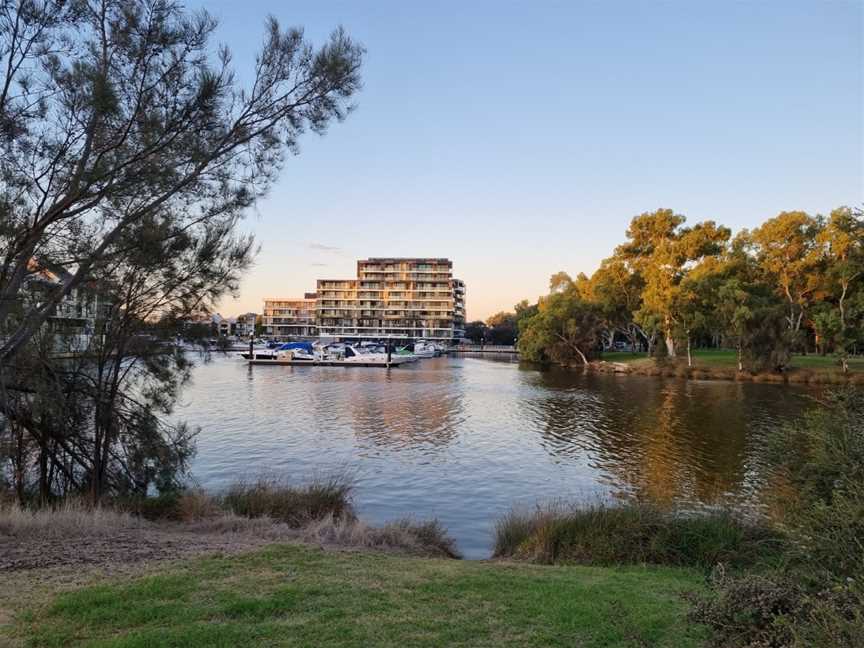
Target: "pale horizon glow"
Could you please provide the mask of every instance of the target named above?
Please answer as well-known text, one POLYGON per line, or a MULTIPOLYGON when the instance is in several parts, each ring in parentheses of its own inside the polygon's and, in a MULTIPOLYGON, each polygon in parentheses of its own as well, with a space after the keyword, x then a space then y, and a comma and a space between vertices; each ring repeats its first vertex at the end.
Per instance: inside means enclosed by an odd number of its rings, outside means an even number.
POLYGON ((225 298, 217 309, 224 316, 261 311, 264 297, 299 297, 315 290, 316 279, 355 278, 357 260, 372 257, 446 257, 453 261, 453 274, 467 283, 467 318, 480 319, 547 292, 549 276, 558 271, 590 274, 620 241, 633 215, 669 206, 693 222, 712 218, 738 232, 788 209, 827 214, 833 207, 864 203, 864 92, 862 47, 864 4, 857 2, 690 3, 686 2, 400 3, 319 2, 290 6, 271 0, 202 3, 221 22, 217 38, 232 49, 239 78, 248 74, 269 13, 285 25, 301 25, 317 45, 339 24, 368 49, 356 111, 321 137, 309 133, 300 140, 301 155, 289 159, 278 183, 243 224, 262 247, 254 266, 243 279, 239 299, 225 298))

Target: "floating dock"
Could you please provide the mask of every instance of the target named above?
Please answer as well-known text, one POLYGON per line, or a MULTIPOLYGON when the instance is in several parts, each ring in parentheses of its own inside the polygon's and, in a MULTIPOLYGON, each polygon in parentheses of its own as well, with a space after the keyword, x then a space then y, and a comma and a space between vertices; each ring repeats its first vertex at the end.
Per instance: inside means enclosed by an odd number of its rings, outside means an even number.
POLYGON ((257 358, 252 360, 247 360, 248 364, 253 365, 272 365, 295 366, 328 366, 351 367, 369 367, 388 368, 397 367, 404 363, 404 361, 378 362, 367 362, 336 360, 316 360, 312 361, 308 360, 266 359, 257 358))

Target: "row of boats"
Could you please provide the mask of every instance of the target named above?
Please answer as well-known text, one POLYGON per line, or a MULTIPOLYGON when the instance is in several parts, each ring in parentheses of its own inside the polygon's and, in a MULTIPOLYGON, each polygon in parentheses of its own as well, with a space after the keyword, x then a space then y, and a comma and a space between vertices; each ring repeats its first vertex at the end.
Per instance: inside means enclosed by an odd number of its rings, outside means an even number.
POLYGON ((409 345, 395 347, 392 343, 366 342, 352 344, 343 342, 326 344, 318 342, 293 342, 254 347, 240 355, 251 364, 349 366, 363 366, 392 367, 426 358, 439 356, 446 352, 445 348, 434 343, 421 340, 409 345))

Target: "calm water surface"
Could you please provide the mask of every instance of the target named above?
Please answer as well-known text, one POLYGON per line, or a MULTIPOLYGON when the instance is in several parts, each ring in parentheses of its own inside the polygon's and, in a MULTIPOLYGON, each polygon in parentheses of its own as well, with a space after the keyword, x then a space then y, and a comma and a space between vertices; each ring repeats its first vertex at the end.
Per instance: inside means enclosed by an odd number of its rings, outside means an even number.
POLYGON ((297 481, 346 469, 357 478, 355 501, 360 517, 375 524, 405 516, 440 518, 468 558, 489 556, 494 520, 512 507, 560 497, 589 500, 604 497, 645 496, 661 502, 678 501, 690 503, 757 502, 763 483, 761 443, 765 429, 796 416, 808 403, 805 390, 787 386, 717 381, 683 381, 650 377, 601 375, 559 371, 541 372, 512 362, 482 358, 436 358, 393 369, 249 366, 237 358, 217 357, 195 369, 193 384, 185 390, 176 415, 201 429, 192 475, 202 487, 217 490, 240 478, 276 473, 297 481))

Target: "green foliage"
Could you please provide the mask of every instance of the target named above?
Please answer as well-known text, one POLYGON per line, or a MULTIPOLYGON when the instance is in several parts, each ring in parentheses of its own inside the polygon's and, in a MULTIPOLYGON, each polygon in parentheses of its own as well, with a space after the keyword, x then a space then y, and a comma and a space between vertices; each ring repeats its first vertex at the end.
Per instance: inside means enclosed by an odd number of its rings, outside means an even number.
POLYGON ((302 487, 292 486, 276 480, 263 478, 251 483, 241 482, 233 485, 227 490, 222 499, 225 507, 240 516, 254 518, 266 516, 294 527, 300 527, 313 521, 331 517, 335 520, 354 520, 354 513, 350 498, 353 486, 349 479, 338 477, 332 477, 328 479, 314 481, 302 487))
POLYGON ((517 335, 517 318, 515 314, 502 311, 491 316, 487 319, 485 333, 487 343, 498 345, 513 345, 517 335))
POLYGON ((602 327, 602 320, 598 307, 583 299, 575 285, 571 283, 566 288, 552 293, 538 303, 537 313, 520 321, 519 326, 519 352, 526 360, 543 363, 552 362, 565 364, 576 361, 585 364, 597 345, 602 327))
POLYGON ((848 371, 850 353, 864 349, 864 219, 861 211, 843 207, 833 211, 829 219, 800 212, 783 212, 752 232, 744 230, 732 239, 730 231, 710 220, 685 228, 685 217, 665 208, 635 216, 627 231, 627 240, 589 277, 581 274, 574 279, 564 271, 550 277, 550 295, 541 299, 533 313, 524 304, 518 320, 520 331, 529 335, 519 347, 529 360, 569 363, 574 355, 551 349, 562 342, 561 336, 550 333, 555 327, 542 314, 544 301, 553 302, 556 296, 567 295, 591 305, 600 321, 599 331, 587 322, 578 323, 587 336, 601 340, 604 351, 623 337, 633 349, 647 346, 648 354, 659 358, 677 356, 682 345, 689 351, 694 342, 705 341, 737 349, 739 370, 783 372, 787 369, 791 353, 816 346, 824 353, 834 353, 843 372, 848 371))
POLYGON ((657 564, 709 568, 721 561, 741 566, 753 564, 778 551, 783 542, 780 535, 766 528, 746 523, 726 513, 694 514, 664 511, 647 504, 632 504, 613 506, 599 504, 580 507, 556 505, 525 514, 512 512, 496 524, 495 555, 526 559, 545 564, 657 564))
POLYGON ((709 625, 713 629, 712 641, 714 646, 770 646, 803 648, 811 646, 841 647, 864 645, 864 393, 849 389, 830 394, 820 407, 807 414, 798 424, 780 429, 773 434, 769 445, 777 476, 786 487, 778 496, 778 503, 785 512, 782 525, 790 540, 785 551, 783 568, 756 574, 724 574, 713 580, 708 596, 696 597, 692 615, 695 620, 709 625))

